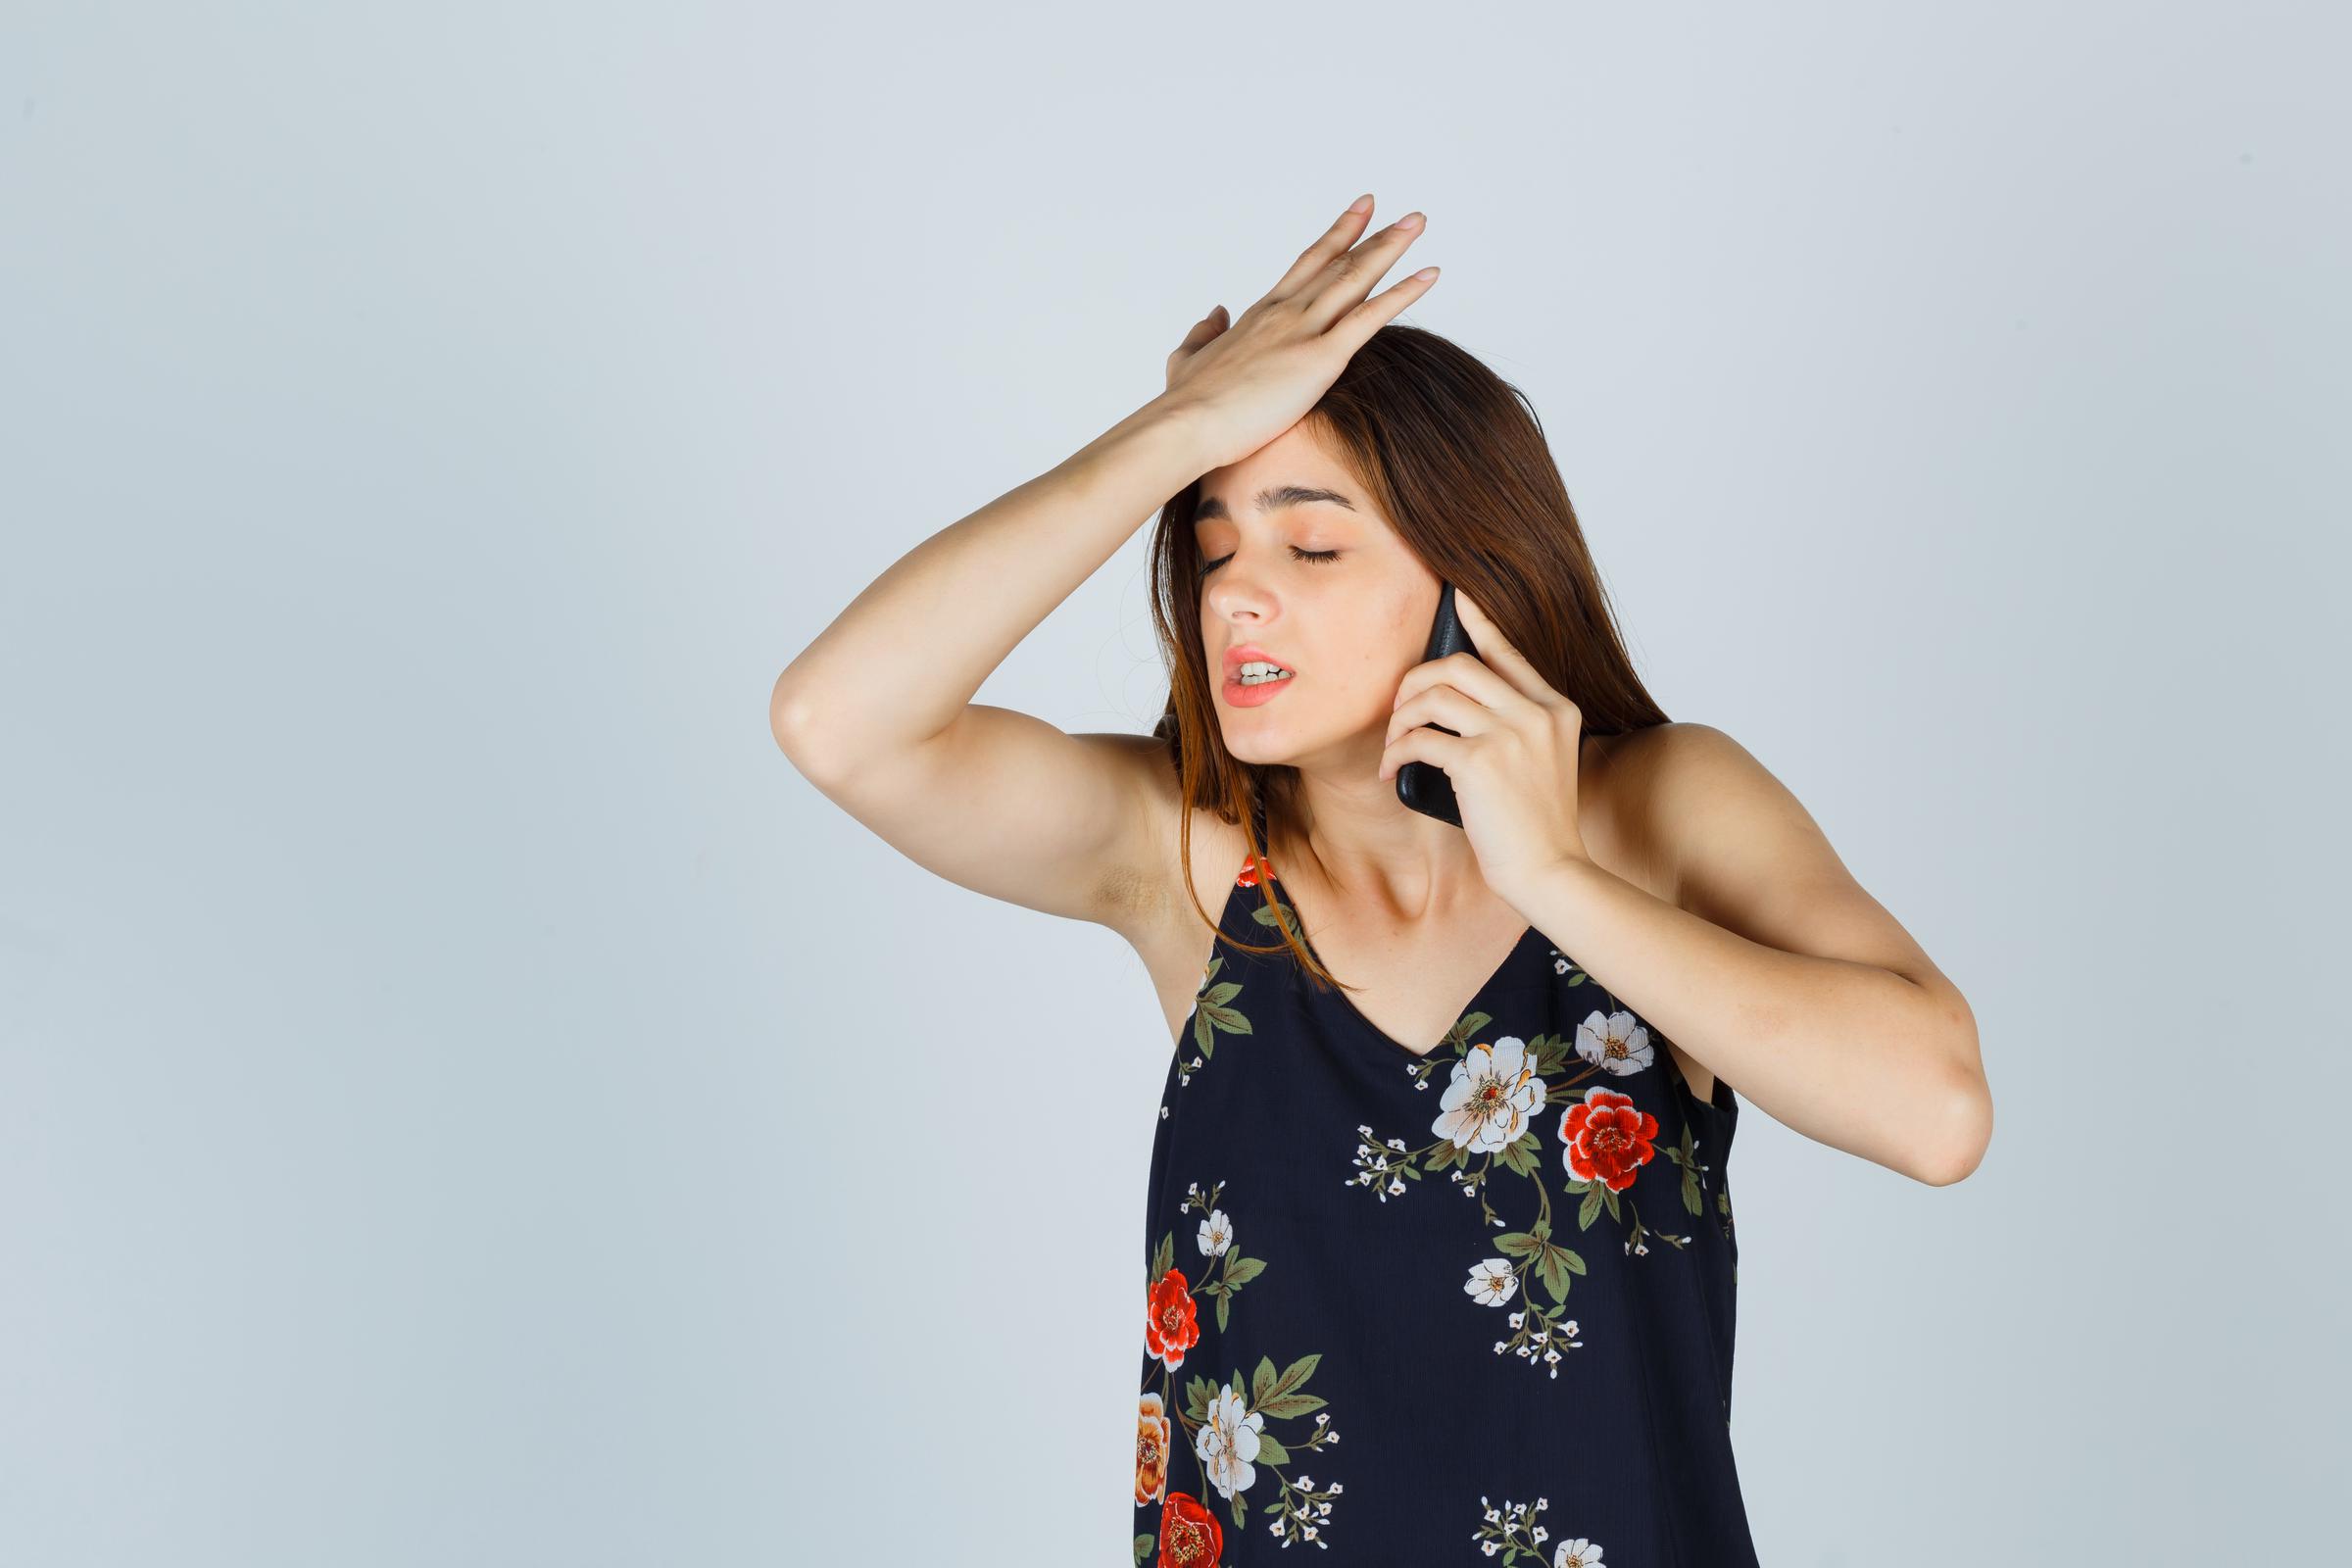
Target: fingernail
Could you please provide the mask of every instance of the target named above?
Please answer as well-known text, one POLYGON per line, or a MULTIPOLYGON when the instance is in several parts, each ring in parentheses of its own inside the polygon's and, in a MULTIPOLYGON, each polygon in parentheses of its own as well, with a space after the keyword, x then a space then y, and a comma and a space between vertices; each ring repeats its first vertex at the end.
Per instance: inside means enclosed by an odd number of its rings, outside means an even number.
POLYGON ((1394 226, 1399 229, 1408 229, 1420 226, 1423 221, 1424 215, 1416 212, 1408 215, 1398 220, 1394 226))
POLYGON ((1351 204, 1348 210, 1352 213, 1361 213, 1369 211, 1373 203, 1373 198, 1371 194, 1367 193, 1351 204))

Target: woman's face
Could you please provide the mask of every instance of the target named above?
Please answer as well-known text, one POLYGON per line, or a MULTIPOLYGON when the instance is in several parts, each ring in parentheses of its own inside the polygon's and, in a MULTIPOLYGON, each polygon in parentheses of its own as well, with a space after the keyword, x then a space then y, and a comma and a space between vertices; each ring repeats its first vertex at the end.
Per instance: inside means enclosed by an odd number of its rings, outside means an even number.
POLYGON ((1227 749, 1241 761, 1374 776, 1401 677, 1424 655, 1442 584, 1404 544, 1310 421, 1303 421, 1246 459, 1204 474, 1195 527, 1201 563, 1200 616, 1208 678, 1227 749), (1250 649, 1294 674, 1270 685, 1243 685, 1232 653, 1250 649))

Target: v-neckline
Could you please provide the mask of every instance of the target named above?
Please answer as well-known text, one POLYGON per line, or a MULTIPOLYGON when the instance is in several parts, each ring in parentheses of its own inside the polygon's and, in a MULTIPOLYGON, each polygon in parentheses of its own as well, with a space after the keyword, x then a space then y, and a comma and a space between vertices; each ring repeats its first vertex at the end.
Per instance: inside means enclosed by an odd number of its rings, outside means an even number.
MULTIPOLYGON (((1415 1050, 1396 1040, 1359 1009, 1347 991, 1335 983, 1331 990, 1351 1018, 1378 1044, 1418 1063, 1430 1061, 1446 1043, 1458 1021, 1485 1001, 1513 967, 1520 955, 1540 934, 1532 922, 1525 925, 1504 955, 1466 1001, 1455 1009, 1446 1026, 1447 1034, 1422 1050, 1415 1050)), ((1279 890, 1297 927, 1300 942, 1329 974, 1333 971, 1307 934, 1305 921, 1290 886, 1284 882, 1278 870, 1268 867, 1266 872, 1279 890)))

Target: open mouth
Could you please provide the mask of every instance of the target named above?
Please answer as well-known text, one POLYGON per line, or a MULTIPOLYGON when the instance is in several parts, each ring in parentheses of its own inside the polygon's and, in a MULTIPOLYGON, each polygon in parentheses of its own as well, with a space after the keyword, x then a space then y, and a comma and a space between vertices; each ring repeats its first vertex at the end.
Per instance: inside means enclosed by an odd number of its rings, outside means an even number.
POLYGON ((1224 682, 1223 697, 1228 704, 1239 707, 1250 707, 1269 700, 1287 688, 1297 673, 1270 661, 1249 660, 1228 667, 1231 671, 1224 682))

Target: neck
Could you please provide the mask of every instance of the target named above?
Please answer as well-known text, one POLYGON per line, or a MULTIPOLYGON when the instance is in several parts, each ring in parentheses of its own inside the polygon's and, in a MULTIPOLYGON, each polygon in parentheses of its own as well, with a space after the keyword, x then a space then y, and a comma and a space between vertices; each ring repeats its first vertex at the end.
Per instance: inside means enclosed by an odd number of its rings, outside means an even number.
POLYGON ((1288 850, 1289 858, 1308 860, 1316 876, 1355 907, 1372 906, 1398 922, 1456 918, 1494 903, 1464 831, 1407 808, 1396 796, 1393 780, 1332 779, 1300 769, 1298 820, 1293 826, 1303 842, 1288 850))

